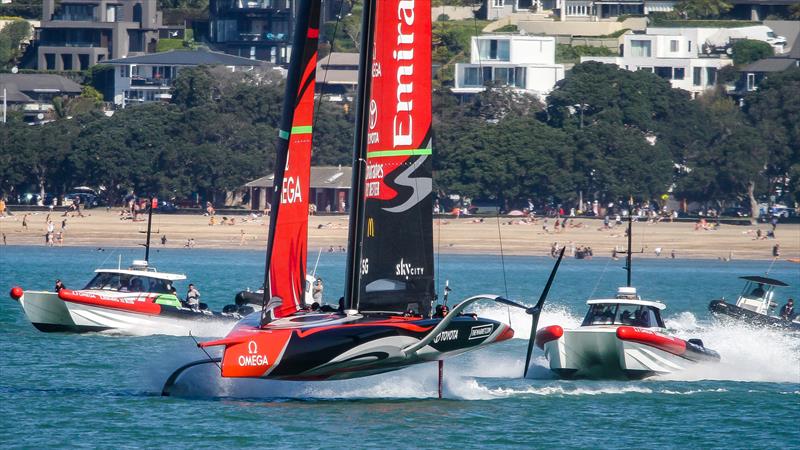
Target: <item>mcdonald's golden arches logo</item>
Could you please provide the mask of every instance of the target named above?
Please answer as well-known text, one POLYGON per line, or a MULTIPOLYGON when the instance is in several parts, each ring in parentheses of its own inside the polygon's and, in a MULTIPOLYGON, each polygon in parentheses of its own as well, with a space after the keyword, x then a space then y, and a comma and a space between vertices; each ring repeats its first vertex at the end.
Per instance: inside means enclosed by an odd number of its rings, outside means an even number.
POLYGON ((373 218, 369 217, 367 221, 367 236, 370 237, 375 237, 375 229, 374 222, 373 218))

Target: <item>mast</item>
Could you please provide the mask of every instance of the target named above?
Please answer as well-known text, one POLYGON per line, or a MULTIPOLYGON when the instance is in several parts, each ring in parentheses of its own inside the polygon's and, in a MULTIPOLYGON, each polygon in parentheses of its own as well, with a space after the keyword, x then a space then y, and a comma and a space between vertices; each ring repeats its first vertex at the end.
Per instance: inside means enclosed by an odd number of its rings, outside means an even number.
POLYGON ((431 78, 431 0, 375 0, 366 2, 363 18, 356 126, 353 160, 353 175, 346 288, 347 310, 363 313, 394 314, 412 311, 416 315, 427 316, 435 295, 432 217, 431 78))
POLYGON ((375 2, 371 0, 365 0, 363 5, 361 30, 355 129, 354 136, 354 147, 352 165, 352 173, 348 235, 348 253, 346 265, 346 272, 344 296, 345 307, 349 310, 356 310, 359 302, 360 286, 360 278, 362 267, 362 253, 364 210, 364 188, 366 165, 367 133, 369 117, 368 110, 369 96, 372 78, 370 72, 373 50, 375 18, 375 2))
POLYGON ((149 203, 148 221, 146 238, 145 251, 146 249, 145 256, 145 261, 149 263, 150 242, 151 236, 152 214, 153 210, 154 198, 150 196, 148 204, 149 203))
POLYGON ((262 306, 262 325, 271 319, 267 316, 266 305, 274 297, 281 299, 281 304, 272 310, 272 318, 286 316, 298 310, 304 302, 303 294, 305 282, 311 148, 312 126, 314 111, 314 96, 320 11, 320 0, 301 0, 297 8, 297 17, 293 40, 292 53, 286 83, 281 122, 276 147, 276 153, 264 279, 264 296, 262 306))
POLYGON ((629 212, 628 219, 628 243, 626 264, 625 268, 627 272, 627 287, 631 287, 631 275, 632 269, 631 265, 632 261, 632 207, 629 212))

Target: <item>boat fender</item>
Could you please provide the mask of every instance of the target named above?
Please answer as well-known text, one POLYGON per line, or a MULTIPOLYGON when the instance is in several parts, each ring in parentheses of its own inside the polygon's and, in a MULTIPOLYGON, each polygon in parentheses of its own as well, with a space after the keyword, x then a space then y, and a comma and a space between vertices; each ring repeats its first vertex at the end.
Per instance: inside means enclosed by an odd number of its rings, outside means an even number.
POLYGON ((9 294, 12 299, 17 300, 18 300, 23 296, 24 292, 22 288, 18 286, 13 286, 9 294))
POLYGON ((201 303, 203 302, 199 303, 199 309, 202 311, 208 310, 208 305, 205 303, 201 303))
POLYGON ((541 329, 536 332, 535 343, 540 349, 544 349, 544 345, 548 342, 558 339, 562 337, 564 332, 562 327, 558 325, 552 325, 541 329))
POLYGON ((225 314, 233 314, 237 312, 239 308, 235 305, 229 304, 224 307, 222 311, 225 314))

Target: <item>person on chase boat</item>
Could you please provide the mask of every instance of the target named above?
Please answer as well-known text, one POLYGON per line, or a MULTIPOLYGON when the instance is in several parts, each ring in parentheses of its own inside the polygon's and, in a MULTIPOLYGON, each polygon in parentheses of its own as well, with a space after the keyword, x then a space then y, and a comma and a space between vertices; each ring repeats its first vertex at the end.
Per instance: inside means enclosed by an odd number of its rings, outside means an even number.
POLYGON ((794 319, 795 315, 793 304, 793 299, 789 298, 787 302, 781 309, 779 314, 781 318, 785 320, 790 321, 794 319))

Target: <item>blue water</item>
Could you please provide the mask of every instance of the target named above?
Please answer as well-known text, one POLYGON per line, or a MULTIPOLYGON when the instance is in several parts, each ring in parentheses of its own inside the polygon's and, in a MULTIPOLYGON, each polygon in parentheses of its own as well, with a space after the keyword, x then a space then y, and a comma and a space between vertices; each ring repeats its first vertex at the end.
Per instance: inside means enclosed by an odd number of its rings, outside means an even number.
MULTIPOLYGON (((531 378, 521 379, 529 320, 524 314, 493 305, 480 306, 480 314, 511 323, 517 332, 516 339, 446 361, 445 368, 445 400, 436 399, 436 364, 423 365, 381 376, 336 382, 310 383, 220 379, 212 368, 199 368, 186 375, 178 385, 180 397, 162 398, 157 395, 166 376, 181 363, 202 357, 190 338, 169 336, 125 337, 98 334, 76 335, 38 333, 29 323, 15 302, 0 298, 0 447, 140 447, 421 448, 545 447, 616 448, 694 447, 735 448, 797 448, 800 441, 800 336, 713 322, 705 309, 710 299, 736 296, 741 286, 737 276, 764 273, 769 261, 634 260, 634 283, 643 297, 667 302, 666 322, 681 337, 698 337, 722 354, 723 363, 666 377, 633 382, 561 381, 552 378, 540 353, 535 354, 531 378)), ((14 284, 29 289, 50 289, 57 276, 70 288, 83 287, 96 267, 116 267, 120 254, 123 266, 142 254, 141 249, 99 251, 89 248, 8 247, 0 247, 0 291, 5 295, 14 284)), ((203 300, 216 310, 229 303, 238 289, 260 286, 264 261, 262 252, 173 249, 154 253, 150 259, 160 270, 185 273, 200 289, 203 300)), ((540 324, 576 325, 583 318, 586 298, 612 295, 625 280, 621 261, 599 258, 589 261, 565 260, 560 270, 540 324)), ((499 256, 442 255, 439 262, 439 289, 448 278, 453 289, 451 301, 479 293, 506 294, 499 256)), ((530 304, 536 299, 552 265, 550 258, 506 257, 505 264, 508 296, 530 304)), ((317 271, 326 281, 326 298, 337 299, 342 289, 344 254, 322 253, 317 271)), ((777 294, 780 304, 789 296, 800 297, 800 273, 796 264, 777 262, 769 274, 793 285, 777 294)))

